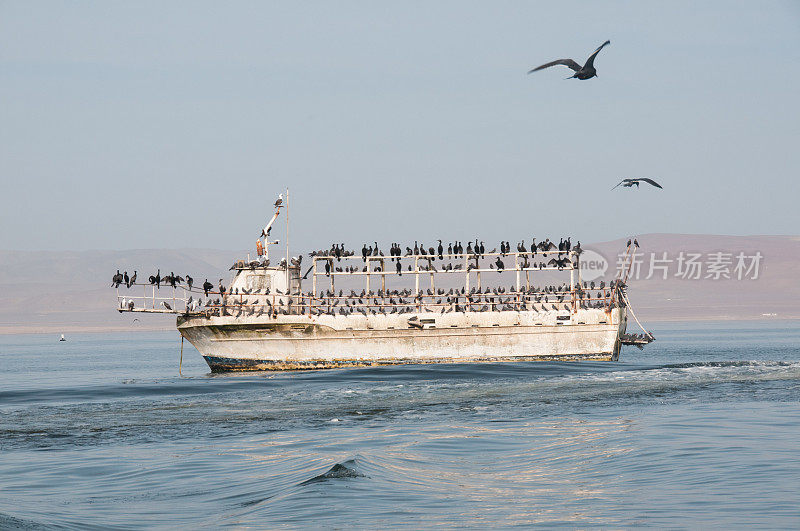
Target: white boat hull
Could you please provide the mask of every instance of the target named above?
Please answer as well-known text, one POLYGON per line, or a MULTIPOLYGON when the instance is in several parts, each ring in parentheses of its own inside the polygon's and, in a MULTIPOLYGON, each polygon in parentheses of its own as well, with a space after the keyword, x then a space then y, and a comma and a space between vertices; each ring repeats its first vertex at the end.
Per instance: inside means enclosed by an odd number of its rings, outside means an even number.
POLYGON ((178 330, 203 356, 213 371, 244 370, 291 370, 391 364, 547 360, 618 360, 627 316, 623 307, 610 310, 579 310, 575 313, 563 312, 508 311, 452 313, 423 313, 395 315, 280 315, 275 318, 266 317, 202 316, 178 317, 178 330))

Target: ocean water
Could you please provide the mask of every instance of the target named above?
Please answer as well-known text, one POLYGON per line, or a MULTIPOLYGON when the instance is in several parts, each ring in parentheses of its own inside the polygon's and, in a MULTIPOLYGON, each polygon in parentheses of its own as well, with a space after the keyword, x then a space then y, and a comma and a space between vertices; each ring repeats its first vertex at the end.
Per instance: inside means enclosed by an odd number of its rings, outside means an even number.
POLYGON ((122 529, 139 528, 387 528, 555 526, 578 527, 800 527, 800 322, 653 325, 658 340, 643 351, 627 346, 620 362, 432 365, 349 369, 314 372, 212 374, 191 345, 184 352, 183 377, 178 375, 179 339, 177 333, 74 334, 63 344, 52 336, 0 336, 0 528, 122 529))

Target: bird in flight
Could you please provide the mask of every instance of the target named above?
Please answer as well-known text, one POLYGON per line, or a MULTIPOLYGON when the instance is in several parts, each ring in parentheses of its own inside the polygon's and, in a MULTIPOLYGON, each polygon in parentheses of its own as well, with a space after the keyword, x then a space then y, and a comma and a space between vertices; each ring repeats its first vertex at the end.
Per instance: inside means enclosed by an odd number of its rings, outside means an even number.
POLYGON ((660 189, 663 189, 663 187, 653 180, 649 178, 632 178, 628 179, 624 179, 614 187, 613 186, 612 190, 621 185, 624 187, 631 187, 635 184, 638 188, 641 182, 644 182, 653 186, 660 189))
POLYGON ((597 76, 596 70, 593 65, 596 56, 606 45, 610 44, 610 40, 607 40, 590 55, 583 67, 572 59, 560 59, 547 63, 528 71, 528 74, 557 65, 563 65, 573 70, 575 74, 565 79, 577 78, 583 80, 589 79, 597 76))

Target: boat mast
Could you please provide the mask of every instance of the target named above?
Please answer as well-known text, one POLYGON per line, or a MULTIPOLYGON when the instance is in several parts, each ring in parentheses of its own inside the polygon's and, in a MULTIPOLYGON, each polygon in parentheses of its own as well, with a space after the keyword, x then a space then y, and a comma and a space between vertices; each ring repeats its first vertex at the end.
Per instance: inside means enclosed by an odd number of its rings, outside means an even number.
POLYGON ((286 240, 286 286, 287 294, 291 296, 290 271, 290 266, 289 233, 289 190, 287 187, 286 192, 286 240))

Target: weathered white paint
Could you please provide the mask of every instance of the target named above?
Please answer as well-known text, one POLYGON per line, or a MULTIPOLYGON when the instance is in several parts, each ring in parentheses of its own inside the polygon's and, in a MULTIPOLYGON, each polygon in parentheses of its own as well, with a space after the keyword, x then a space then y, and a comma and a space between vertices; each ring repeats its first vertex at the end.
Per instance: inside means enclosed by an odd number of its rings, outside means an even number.
POLYGON ((275 317, 214 317, 194 316, 178 318, 178 330, 207 360, 212 369, 294 369, 366 364, 465 362, 525 359, 617 359, 620 347, 619 337, 626 329, 626 313, 624 308, 615 308, 608 312, 599 309, 579 310, 575 312, 496 311, 482 312, 422 313, 395 315, 279 315, 275 317), (408 324, 413 316, 418 326, 408 324))

